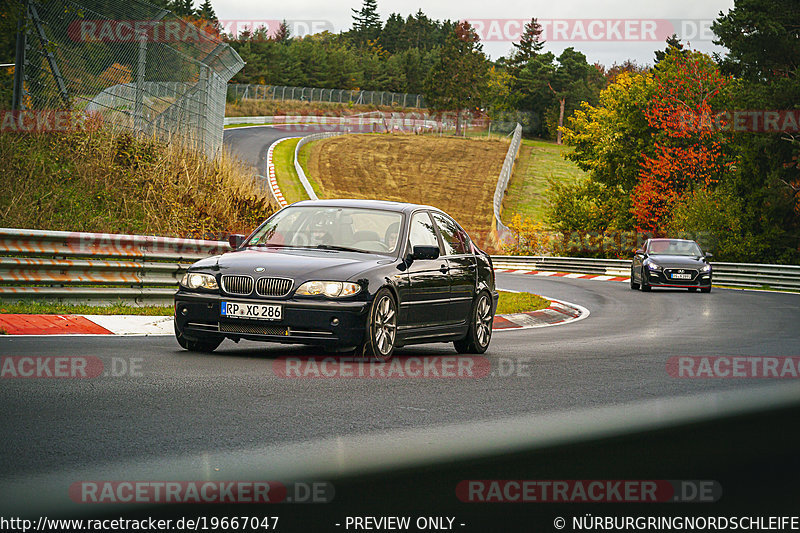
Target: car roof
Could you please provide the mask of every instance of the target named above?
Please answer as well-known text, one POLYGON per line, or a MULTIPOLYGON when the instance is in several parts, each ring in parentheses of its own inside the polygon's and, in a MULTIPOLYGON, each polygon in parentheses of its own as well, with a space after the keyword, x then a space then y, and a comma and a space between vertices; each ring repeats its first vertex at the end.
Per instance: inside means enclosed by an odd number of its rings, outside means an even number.
POLYGON ((651 242, 671 241, 688 242, 696 242, 693 240, 688 239, 668 238, 650 238, 652 239, 647 239, 651 242))
POLYGON ((407 213, 419 209, 429 209, 439 211, 441 210, 432 206, 400 202, 378 200, 358 199, 326 199, 324 200, 303 200, 290 205, 293 206, 308 206, 331 207, 344 207, 374 209, 407 213))

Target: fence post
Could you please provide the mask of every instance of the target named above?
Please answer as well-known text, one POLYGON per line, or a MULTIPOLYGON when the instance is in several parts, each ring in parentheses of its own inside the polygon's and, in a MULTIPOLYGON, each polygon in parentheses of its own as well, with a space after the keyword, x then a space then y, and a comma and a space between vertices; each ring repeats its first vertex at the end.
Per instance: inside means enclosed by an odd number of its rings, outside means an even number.
POLYGON ((143 130, 143 99, 146 59, 147 42, 146 31, 138 34, 138 52, 137 63, 136 82, 134 100, 134 131, 141 133, 143 130))
POLYGON ((17 20, 17 29, 15 59, 13 88, 12 101, 12 110, 19 111, 24 108, 24 70, 26 61, 27 31, 25 22, 29 16, 28 9, 28 0, 23 0, 22 11, 23 15, 17 20))

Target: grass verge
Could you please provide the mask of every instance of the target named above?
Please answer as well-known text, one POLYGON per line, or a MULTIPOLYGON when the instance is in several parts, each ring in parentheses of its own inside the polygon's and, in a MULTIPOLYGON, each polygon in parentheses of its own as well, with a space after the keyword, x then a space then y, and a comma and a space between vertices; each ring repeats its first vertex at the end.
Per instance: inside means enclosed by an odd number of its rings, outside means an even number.
POLYGON ((102 129, 95 131, 80 130, 57 134, 20 134, 0 131, 0 218, 3 226, 34 229, 195 237, 228 233, 248 233, 272 212, 269 202, 251 170, 228 153, 223 153, 214 159, 177 143, 102 129))
POLYGON ((509 314, 534 311, 544 309, 550 306, 550 301, 536 294, 524 292, 518 293, 499 291, 499 300, 496 314, 509 314))
POLYGON ((573 148, 546 141, 524 139, 522 144, 514 172, 508 186, 503 205, 502 220, 508 223, 516 213, 540 223, 546 223, 547 191, 551 181, 561 182, 585 178, 585 173, 572 162, 564 159, 562 155, 573 148))
POLYGON ((280 142, 273 151, 273 163, 275 166, 276 179, 279 187, 284 197, 289 204, 309 198, 297 175, 294 165, 294 151, 300 139, 290 139, 280 142))
MULTIPOLYGON (((155 316, 173 316, 173 306, 135 306, 127 305, 121 302, 106 306, 100 306, 34 301, 0 302, 0 314, 40 314, 79 315, 132 315, 155 316)), ((533 311, 546 308, 550 305, 549 301, 537 295, 530 293, 513 293, 500 291, 497 314, 506 314, 533 311)))
POLYGON ((173 306, 135 306, 127 305, 121 302, 106 306, 98 306, 52 302, 34 301, 20 301, 16 302, 0 302, 0 314, 47 314, 70 315, 74 314, 81 315, 132 315, 155 316, 173 316, 173 306))

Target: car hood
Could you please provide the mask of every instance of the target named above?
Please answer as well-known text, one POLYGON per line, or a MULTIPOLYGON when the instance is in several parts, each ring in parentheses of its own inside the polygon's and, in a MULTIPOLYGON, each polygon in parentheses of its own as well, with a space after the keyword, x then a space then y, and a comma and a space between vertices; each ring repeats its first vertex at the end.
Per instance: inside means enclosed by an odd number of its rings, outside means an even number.
POLYGON ((664 268, 676 268, 699 269, 707 264, 703 259, 695 256, 663 255, 649 256, 650 261, 664 268))
POLYGON ((190 270, 210 270, 218 271, 222 274, 243 274, 255 277, 281 277, 290 278, 300 282, 315 279, 345 281, 371 268, 392 262, 392 258, 381 255, 334 251, 303 249, 264 249, 248 248, 197 261, 190 270), (264 268, 260 273, 255 268, 264 268))

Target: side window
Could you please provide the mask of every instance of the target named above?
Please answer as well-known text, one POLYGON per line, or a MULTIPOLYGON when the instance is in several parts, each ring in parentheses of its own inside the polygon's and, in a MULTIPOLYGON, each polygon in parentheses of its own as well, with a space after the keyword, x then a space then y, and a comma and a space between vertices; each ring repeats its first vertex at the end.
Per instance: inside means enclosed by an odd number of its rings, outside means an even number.
POLYGON ((428 213, 424 212, 414 214, 411 221, 410 234, 410 243, 413 250, 413 246, 439 246, 439 244, 433 224, 428 213))
POLYGON ((455 221, 443 214, 439 213, 432 213, 436 222, 444 242, 445 251, 445 255, 459 255, 469 253, 468 239, 464 231, 459 227, 455 221))

